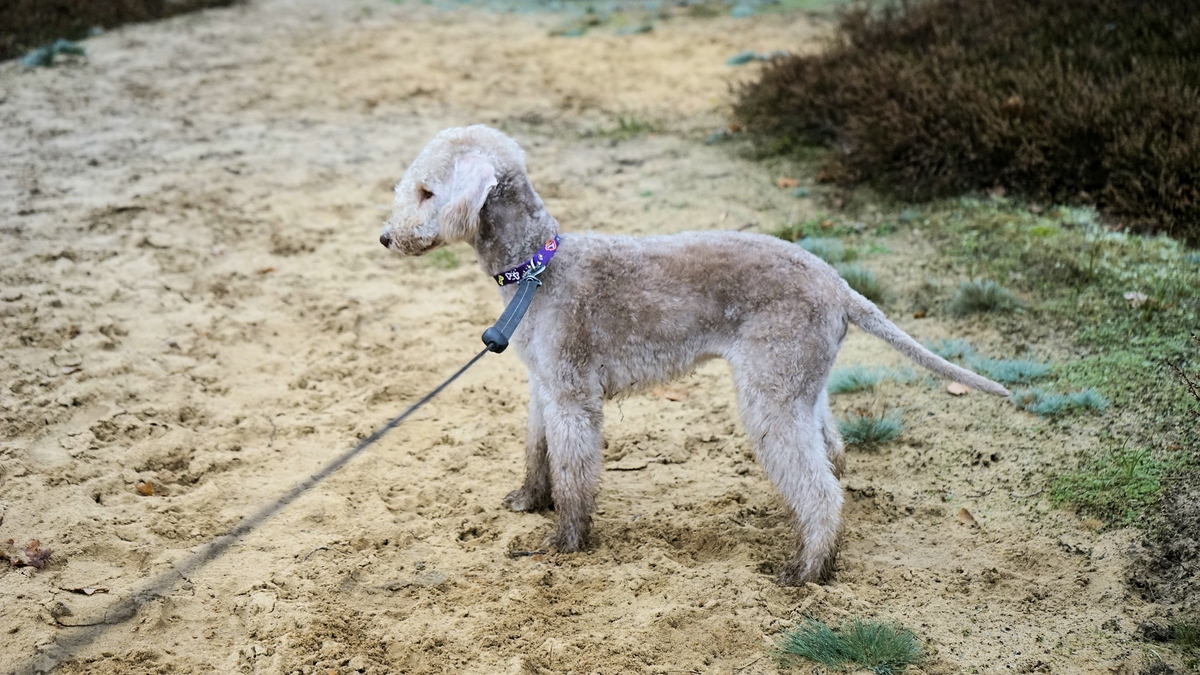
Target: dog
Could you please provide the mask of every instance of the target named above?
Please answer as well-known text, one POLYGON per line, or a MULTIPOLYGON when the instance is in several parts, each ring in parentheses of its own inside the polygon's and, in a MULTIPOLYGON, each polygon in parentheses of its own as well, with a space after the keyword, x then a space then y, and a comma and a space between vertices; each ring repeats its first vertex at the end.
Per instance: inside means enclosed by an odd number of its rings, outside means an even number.
MULTIPOLYGON (((645 237, 563 233, 530 183, 521 147, 497 130, 479 125, 442 130, 418 155, 395 188, 393 210, 382 231, 380 243, 403 256, 421 255, 453 242, 466 242, 474 248, 485 274, 499 279, 541 250, 554 252, 539 277, 543 283, 511 341, 529 373, 530 392, 525 481, 503 500, 513 512, 555 508, 559 523, 545 544, 563 552, 578 551, 587 544, 601 469, 603 400, 664 383, 691 372, 699 363, 720 356, 732 366, 741 420, 761 465, 792 511, 798 538, 795 553, 779 576, 780 584, 795 585, 828 579, 836 559, 843 494, 839 479, 844 463, 841 439, 829 408, 825 385, 850 323, 882 339, 921 366, 974 389, 1001 396, 1010 394, 1004 386, 934 355, 891 322, 874 304, 850 288, 831 266, 796 245, 762 234, 716 231, 645 237)), ((516 283, 498 288, 506 303, 516 293, 516 283)))

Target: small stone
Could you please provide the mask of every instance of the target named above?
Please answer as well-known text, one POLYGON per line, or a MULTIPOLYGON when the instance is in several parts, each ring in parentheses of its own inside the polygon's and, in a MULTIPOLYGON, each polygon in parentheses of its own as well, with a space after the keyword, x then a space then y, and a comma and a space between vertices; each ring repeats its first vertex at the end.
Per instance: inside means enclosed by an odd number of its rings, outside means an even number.
POLYGON ((350 669, 354 671, 361 672, 365 670, 367 666, 367 660, 361 655, 357 655, 350 659, 349 663, 347 664, 350 669))

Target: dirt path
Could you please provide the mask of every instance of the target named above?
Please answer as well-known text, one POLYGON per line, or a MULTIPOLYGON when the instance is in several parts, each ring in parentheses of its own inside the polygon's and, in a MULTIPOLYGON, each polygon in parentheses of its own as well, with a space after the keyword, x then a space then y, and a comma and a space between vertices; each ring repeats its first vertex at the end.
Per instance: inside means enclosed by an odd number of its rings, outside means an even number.
MULTIPOLYGON (((389 257, 376 240, 394 182, 429 136, 445 126, 483 121, 505 128, 527 149, 534 184, 567 230, 637 233, 775 225, 812 214, 814 206, 774 187, 769 169, 699 140, 720 124, 733 70, 724 60, 742 50, 815 49, 824 28, 801 16, 699 19, 679 13, 647 34, 620 36, 605 28, 575 40, 548 36, 561 17, 447 13, 410 5, 264 1, 111 32, 90 41, 85 63, 34 71, 0 64, 0 407, 0 539, 38 539, 55 550, 48 568, 0 570, 0 662, 7 673, 79 625, 100 621, 106 606, 216 536, 414 400, 472 354, 501 304, 465 247, 431 260, 389 257), (660 133, 612 135, 623 117, 660 133), (106 587, 90 597, 69 589, 106 587)), ((490 357, 414 420, 126 624, 115 626, 62 672, 117 673, 653 672, 774 673, 770 640, 805 617, 877 616, 912 628, 931 651, 924 672, 1100 672, 1140 654, 1129 633, 1150 609, 1127 594, 1124 579, 1129 532, 1100 533, 1039 499, 1045 472, 1090 443, 1096 428, 1045 423, 977 395, 955 400, 926 380, 835 400, 839 412, 870 404, 905 409, 905 436, 878 454, 851 453, 843 553, 834 584, 782 589, 771 580, 791 541, 785 511, 747 451, 725 365, 706 365, 667 397, 641 396, 608 405, 606 460, 594 551, 577 555, 509 557, 537 546, 554 516, 509 514, 499 500, 521 480, 525 376, 514 356, 490 357), (963 506, 981 523, 977 529, 958 523, 963 506)), ((898 293, 921 282, 930 252, 917 235, 903 233, 869 261, 898 293)), ((1004 356, 1014 341, 967 324, 902 321, 922 339, 961 335, 1004 356)), ((883 344, 854 332, 841 358, 844 363, 901 363, 883 344)))

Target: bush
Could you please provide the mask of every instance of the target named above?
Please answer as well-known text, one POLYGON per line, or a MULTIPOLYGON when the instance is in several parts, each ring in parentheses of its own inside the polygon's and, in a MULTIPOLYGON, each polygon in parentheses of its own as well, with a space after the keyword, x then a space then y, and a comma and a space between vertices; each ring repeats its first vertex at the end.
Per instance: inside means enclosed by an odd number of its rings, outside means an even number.
POLYGON ((864 447, 874 446, 891 440, 898 436, 902 428, 900 414, 881 415, 867 414, 855 414, 838 422, 839 430, 846 444, 864 447))
POLYGON ((836 669, 844 669, 848 666, 853 665, 880 675, 891 675, 903 672, 910 665, 919 662, 923 653, 914 633, 882 623, 857 619, 841 624, 836 630, 821 621, 809 617, 804 625, 785 634, 779 647, 784 658, 796 656, 836 669))
POLYGON ((1070 203, 1088 201, 1136 228, 1161 231, 1196 245, 1200 240, 1200 98, 1200 4, 1189 0, 929 0, 889 4, 879 11, 861 7, 844 13, 836 42, 822 54, 772 60, 759 80, 741 88, 734 114, 767 151, 790 152, 802 145, 826 144, 840 151, 828 175, 847 184, 870 182, 905 199, 926 199, 999 186, 1030 198, 1070 203))
POLYGON ((992 281, 971 280, 961 283, 949 307, 950 312, 956 316, 964 316, 972 313, 991 312, 1006 312, 1011 311, 1019 307, 1019 302, 1011 292, 992 281))
POLYGON ((0 4, 0 60, 12 58, 32 49, 51 43, 61 38, 78 39, 85 38, 93 27, 110 28, 125 23, 158 19, 206 7, 231 5, 237 0, 9 0, 0 4))

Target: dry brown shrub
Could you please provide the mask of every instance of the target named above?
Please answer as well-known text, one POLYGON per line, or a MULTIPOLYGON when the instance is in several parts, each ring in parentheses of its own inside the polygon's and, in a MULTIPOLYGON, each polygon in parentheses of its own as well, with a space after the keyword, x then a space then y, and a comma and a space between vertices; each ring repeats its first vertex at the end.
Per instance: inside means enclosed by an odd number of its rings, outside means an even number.
POLYGON ((206 7, 232 5, 237 0, 4 0, 0 5, 0 60, 12 58, 26 51, 61 38, 78 39, 85 37, 93 27, 109 28, 126 23, 159 19, 206 7))
POLYGON ((769 152, 787 152, 802 145, 827 144, 839 150, 832 173, 845 183, 871 183, 906 199, 921 200, 999 186, 1028 198, 1068 203, 1091 202, 1135 229, 1161 231, 1200 245, 1200 4, 1189 0, 929 0, 874 8, 859 7, 844 13, 834 45, 821 55, 780 58, 767 66, 760 79, 740 90, 735 115, 769 152))

